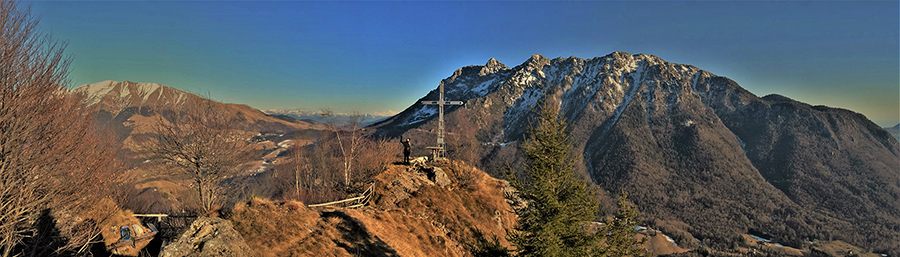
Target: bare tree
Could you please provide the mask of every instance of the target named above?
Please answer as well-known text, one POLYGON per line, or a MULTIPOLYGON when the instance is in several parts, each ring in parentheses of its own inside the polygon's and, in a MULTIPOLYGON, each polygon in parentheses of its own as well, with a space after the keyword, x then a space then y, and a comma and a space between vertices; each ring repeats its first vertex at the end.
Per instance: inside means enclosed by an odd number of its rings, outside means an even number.
POLYGON ((69 59, 63 53, 65 44, 39 32, 37 28, 38 20, 30 14, 30 8, 9 0, 0 0, 0 256, 20 255, 43 256, 75 248, 90 239, 103 215, 91 216, 84 214, 100 201, 108 200, 110 183, 114 182, 115 154, 113 143, 103 139, 92 123, 91 113, 81 108, 81 97, 66 92, 69 59), (69 221, 67 226, 59 227, 56 221, 63 218, 69 221), (60 233, 60 237, 51 234, 60 233))
POLYGON ((153 131, 154 136, 148 141, 141 143, 139 149, 150 159, 163 160, 166 167, 166 172, 177 174, 186 175, 193 181, 199 194, 200 210, 203 214, 209 215, 216 205, 221 203, 224 190, 221 185, 224 179, 236 174, 242 165, 251 160, 252 152, 246 133, 231 127, 229 117, 225 117, 222 112, 217 112, 214 107, 217 103, 208 99, 204 99, 198 103, 186 103, 171 110, 163 111, 153 131))
POLYGON ((310 180, 311 169, 310 165, 309 160, 306 156, 304 145, 296 144, 291 147, 290 151, 291 155, 291 160, 290 165, 293 172, 294 177, 294 181, 295 199, 300 200, 301 195, 301 190, 304 186, 308 187, 310 185, 307 185, 310 180), (300 182, 302 181, 306 181, 308 183, 300 182))
POLYGON ((349 188, 351 184, 351 174, 353 170, 353 163, 358 154, 359 148, 363 138, 361 127, 364 117, 358 112, 354 112, 346 121, 339 123, 336 119, 335 115, 331 110, 323 109, 320 114, 322 118, 328 121, 329 125, 336 138, 342 158, 344 178, 344 187, 349 188))

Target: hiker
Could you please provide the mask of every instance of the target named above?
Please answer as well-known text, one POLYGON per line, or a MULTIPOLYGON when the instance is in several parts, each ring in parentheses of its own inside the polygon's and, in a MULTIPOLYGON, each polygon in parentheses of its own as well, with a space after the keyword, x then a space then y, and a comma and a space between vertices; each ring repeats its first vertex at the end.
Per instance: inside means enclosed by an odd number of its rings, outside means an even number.
POLYGON ((410 139, 406 138, 408 139, 404 140, 401 139, 401 143, 403 144, 404 148, 404 159, 406 164, 409 164, 410 162, 409 155, 410 157, 410 148, 411 146, 410 139))

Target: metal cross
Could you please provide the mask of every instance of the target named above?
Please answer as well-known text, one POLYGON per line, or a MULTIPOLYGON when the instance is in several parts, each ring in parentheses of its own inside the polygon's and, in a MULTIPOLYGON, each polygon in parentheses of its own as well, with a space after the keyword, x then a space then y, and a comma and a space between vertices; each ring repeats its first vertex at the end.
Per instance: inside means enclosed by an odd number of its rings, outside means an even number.
POLYGON ((441 83, 439 87, 439 101, 422 101, 421 103, 425 105, 437 105, 439 108, 439 131, 437 139, 438 147, 429 147, 433 152, 435 159, 439 159, 443 158, 444 142, 444 120, 443 115, 444 105, 463 105, 463 101, 444 101, 444 83, 441 83))

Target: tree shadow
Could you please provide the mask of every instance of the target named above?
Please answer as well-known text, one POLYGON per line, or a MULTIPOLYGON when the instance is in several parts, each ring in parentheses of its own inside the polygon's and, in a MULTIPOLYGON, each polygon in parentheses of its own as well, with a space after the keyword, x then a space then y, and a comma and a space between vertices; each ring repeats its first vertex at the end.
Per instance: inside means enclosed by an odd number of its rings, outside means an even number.
POLYGON ((352 217, 341 211, 335 211, 331 212, 323 212, 321 217, 326 218, 337 218, 341 220, 336 226, 342 236, 341 241, 337 239, 333 240, 338 246, 343 248, 349 253, 356 256, 400 256, 397 252, 390 248, 384 241, 380 240, 377 236, 373 237, 361 222, 357 219, 352 217))
POLYGON ((28 256, 62 256, 55 251, 64 244, 63 238, 57 228, 55 219, 51 214, 50 209, 44 209, 32 225, 31 232, 13 252, 13 255, 28 256))

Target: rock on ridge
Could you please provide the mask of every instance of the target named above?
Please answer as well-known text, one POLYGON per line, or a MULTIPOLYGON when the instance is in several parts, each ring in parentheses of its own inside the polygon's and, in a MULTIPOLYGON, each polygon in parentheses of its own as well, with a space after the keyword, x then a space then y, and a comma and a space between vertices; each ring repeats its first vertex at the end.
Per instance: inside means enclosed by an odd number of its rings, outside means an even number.
POLYGON ((479 71, 479 76, 482 76, 494 73, 498 71, 511 69, 510 68, 497 60, 493 58, 491 58, 482 68, 480 72, 479 71))
POLYGON ((166 246, 160 256, 167 257, 194 257, 233 256, 237 257, 246 256, 250 257, 258 255, 246 244, 243 238, 233 227, 230 221, 217 218, 201 217, 192 223, 189 229, 183 233, 178 240, 166 246))

